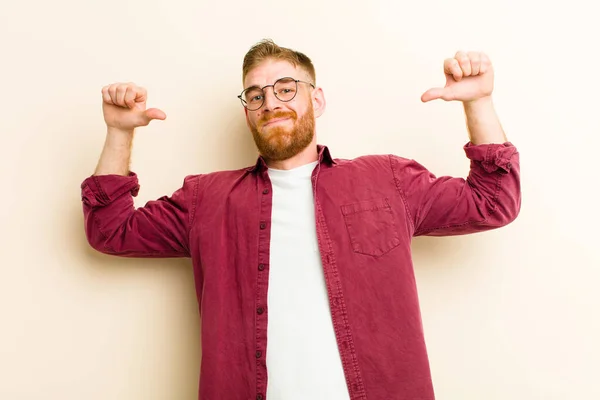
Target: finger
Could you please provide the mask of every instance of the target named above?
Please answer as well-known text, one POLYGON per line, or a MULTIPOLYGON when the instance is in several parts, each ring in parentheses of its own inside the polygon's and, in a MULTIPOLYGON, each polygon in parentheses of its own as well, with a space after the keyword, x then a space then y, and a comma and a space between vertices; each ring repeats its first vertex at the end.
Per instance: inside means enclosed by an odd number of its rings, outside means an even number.
POLYGON ((107 85, 102 88, 102 97, 104 102, 108 104, 114 104, 112 101, 111 97, 108 90, 109 90, 109 86, 107 85))
POLYGON ((471 63, 468 56, 465 52, 461 51, 460 51, 456 53, 455 58, 458 62, 463 73, 463 77, 464 75, 466 77, 471 75, 472 71, 471 67, 471 63))
POLYGON ((459 81, 462 79, 463 75, 462 69, 460 67, 458 61, 454 58, 450 59, 447 59, 444 64, 444 70, 447 75, 452 75, 455 81, 459 81))
POLYGON ((112 104, 117 105, 117 92, 118 84, 112 84, 108 87, 108 91, 110 98, 112 104))
POLYGON ((421 96, 421 101, 424 102, 428 102, 434 100, 441 99, 444 93, 444 88, 432 88, 427 91, 421 96))
POLYGON ((480 53, 476 52, 469 52, 468 56, 470 60, 471 68, 471 74, 472 76, 476 76, 480 74, 481 62, 481 57, 480 53))
POLYGON ((134 101, 137 103, 142 103, 146 101, 147 97, 147 92, 145 88, 135 86, 135 94, 134 101))
POLYGON ((491 62, 489 58, 486 54, 482 53, 481 52, 480 59, 481 59, 480 74, 482 74, 486 73, 490 71, 492 67, 491 62))
POLYGON ((137 94, 135 88, 131 87, 127 87, 125 94, 124 99, 125 104, 130 108, 134 108, 135 106, 135 101, 137 94))
POLYGON ((116 92, 116 104, 122 107, 127 107, 127 105, 125 102, 125 96, 128 88, 128 84, 122 84, 117 87, 116 92))

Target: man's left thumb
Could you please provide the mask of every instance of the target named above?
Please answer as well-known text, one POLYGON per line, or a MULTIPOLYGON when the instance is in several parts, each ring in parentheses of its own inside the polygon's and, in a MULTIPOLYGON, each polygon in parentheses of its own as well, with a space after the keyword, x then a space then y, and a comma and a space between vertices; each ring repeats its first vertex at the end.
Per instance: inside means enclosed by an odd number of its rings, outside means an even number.
POLYGON ((423 102, 427 102, 438 99, 442 98, 444 92, 444 88, 432 88, 425 92, 421 97, 421 101, 423 102))

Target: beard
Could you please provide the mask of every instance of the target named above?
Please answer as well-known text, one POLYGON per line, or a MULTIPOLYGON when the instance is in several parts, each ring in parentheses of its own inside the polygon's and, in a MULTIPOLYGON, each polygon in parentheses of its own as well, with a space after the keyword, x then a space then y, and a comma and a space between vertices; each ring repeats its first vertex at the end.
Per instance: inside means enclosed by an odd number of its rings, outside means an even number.
POLYGON ((291 158, 303 151, 313 140, 315 133, 315 124, 314 111, 311 103, 305 115, 299 119, 294 111, 282 112, 275 112, 266 118, 259 120, 255 126, 251 125, 250 129, 259 153, 268 161, 283 161, 291 158), (279 118, 289 118, 293 124, 292 128, 276 125, 269 127, 264 131, 263 126, 270 121, 279 118))

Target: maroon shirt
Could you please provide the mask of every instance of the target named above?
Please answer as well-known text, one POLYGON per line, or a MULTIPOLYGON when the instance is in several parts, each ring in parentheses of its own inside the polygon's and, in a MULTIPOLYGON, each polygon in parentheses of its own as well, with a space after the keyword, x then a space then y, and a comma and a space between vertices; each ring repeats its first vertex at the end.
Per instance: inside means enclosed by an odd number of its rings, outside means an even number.
MULTIPOLYGON (((319 163, 312 173, 318 241, 336 338, 351 399, 385 400, 433 400, 434 395, 411 258, 411 237, 419 235, 460 235, 502 227, 515 219, 520 209, 519 153, 511 143, 474 146, 469 142, 464 148, 471 166, 468 178, 435 177, 417 162, 392 155, 370 155, 351 160, 332 159, 326 146, 319 146, 319 163)), ((186 176, 181 189, 135 210, 133 200, 139 188, 136 174, 91 176, 81 185, 86 235, 92 247, 103 253, 129 257, 191 257, 201 317, 202 359, 198 399, 265 400, 268 372, 266 366, 268 309, 267 305, 272 197, 265 161, 260 156, 255 166, 238 170, 186 176)))

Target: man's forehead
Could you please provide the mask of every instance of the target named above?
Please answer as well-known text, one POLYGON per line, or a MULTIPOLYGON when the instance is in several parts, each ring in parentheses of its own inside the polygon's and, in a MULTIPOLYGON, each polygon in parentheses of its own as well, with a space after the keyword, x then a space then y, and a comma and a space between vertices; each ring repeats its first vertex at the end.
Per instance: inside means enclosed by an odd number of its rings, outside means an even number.
POLYGON ((306 79, 306 74, 300 67, 296 67, 290 63, 284 60, 267 60, 250 70, 246 76, 244 82, 244 87, 257 86, 261 87, 272 84, 278 79, 285 77, 291 77, 302 80, 306 79))

